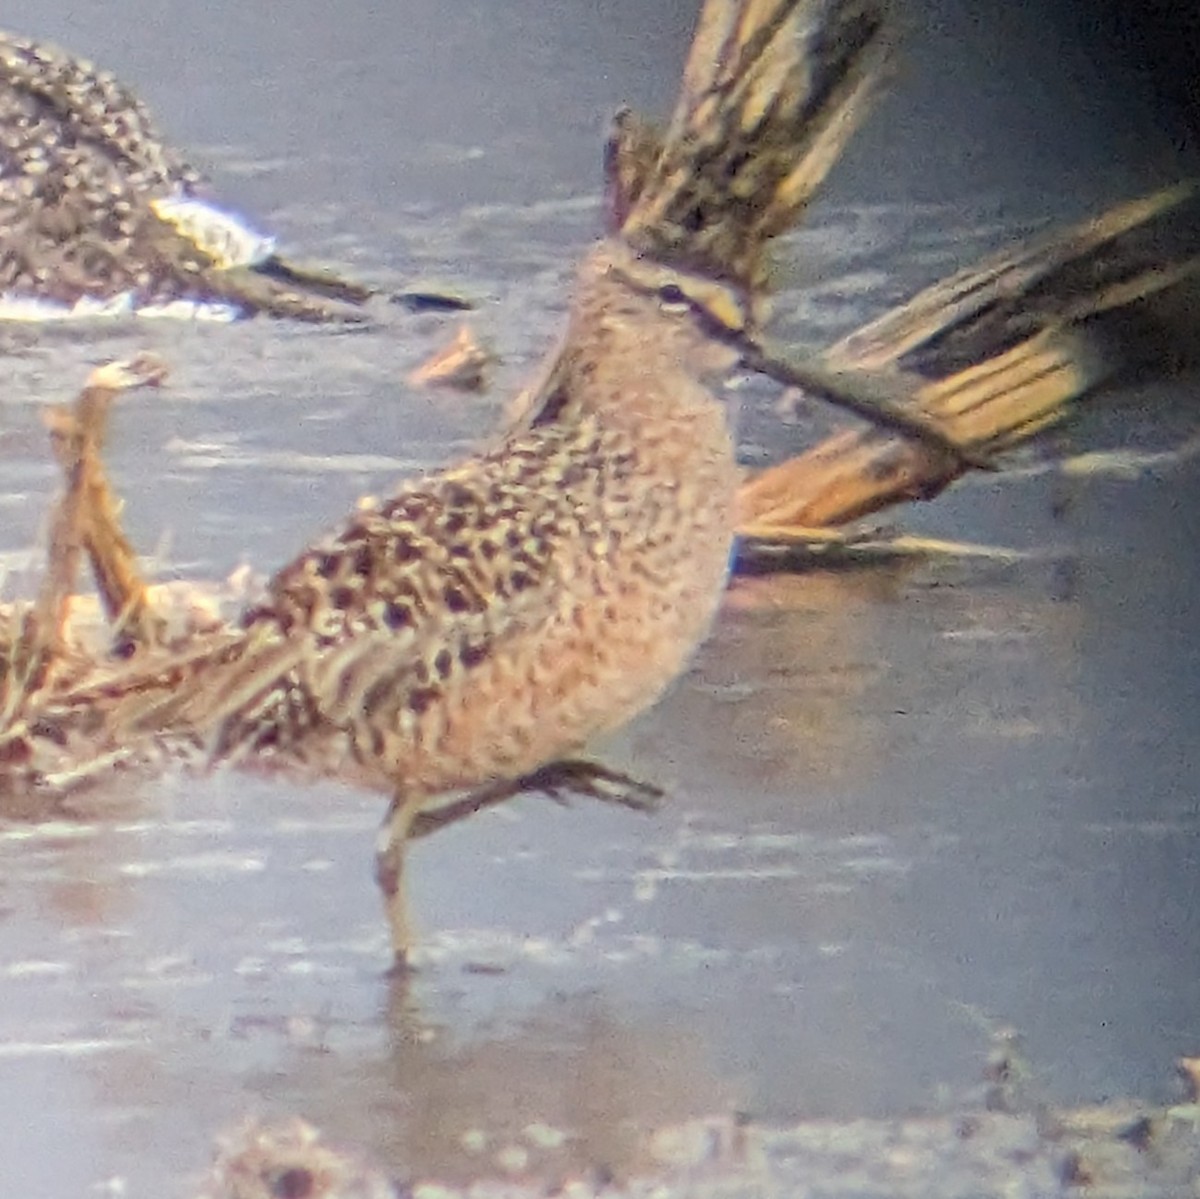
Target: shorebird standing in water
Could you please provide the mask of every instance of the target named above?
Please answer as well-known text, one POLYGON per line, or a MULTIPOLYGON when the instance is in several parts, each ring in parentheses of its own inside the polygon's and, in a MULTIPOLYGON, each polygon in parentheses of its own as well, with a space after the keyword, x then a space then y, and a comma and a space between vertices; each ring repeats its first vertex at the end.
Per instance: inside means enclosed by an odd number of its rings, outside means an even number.
POLYGON ((209 316, 220 320, 259 313, 310 321, 358 320, 371 291, 322 271, 297 268, 276 255, 273 241, 206 199, 201 176, 165 143, 145 106, 113 76, 58 49, 0 32, 0 320, 37 320, 127 313, 209 316))
POLYGON ((575 758, 588 742, 647 708, 682 670, 711 624, 724 588, 733 538, 733 503, 739 478, 729 417, 716 386, 756 336, 765 294, 768 242, 796 221, 866 107, 884 56, 885 27, 873 0, 707 0, 675 113, 654 155, 621 199, 619 220, 578 267, 566 332, 514 419, 492 447, 452 467, 405 484, 391 498, 357 513, 278 572, 238 627, 173 650, 143 649, 43 708, 29 736, 60 751, 82 742, 93 755, 106 747, 138 759, 139 746, 184 746, 210 764, 231 763, 359 782, 393 797, 378 843, 377 864, 397 964, 405 964, 411 944, 402 880, 406 841, 526 787, 603 789, 614 777, 575 758))

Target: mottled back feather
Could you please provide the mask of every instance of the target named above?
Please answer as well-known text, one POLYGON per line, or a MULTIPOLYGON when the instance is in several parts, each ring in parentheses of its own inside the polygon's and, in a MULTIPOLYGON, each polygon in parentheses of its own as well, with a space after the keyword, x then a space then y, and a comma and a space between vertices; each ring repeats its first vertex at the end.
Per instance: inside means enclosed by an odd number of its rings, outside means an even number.
POLYGON ((577 271, 567 329, 514 418, 493 446, 446 470, 404 484, 390 499, 360 511, 276 573, 237 631, 181 663, 152 652, 65 698, 64 708, 100 706, 117 739, 174 738, 203 748, 212 760, 275 763, 422 796, 528 773, 579 748, 649 705, 683 667, 715 615, 727 572, 738 474, 726 407, 710 385, 738 356, 702 316, 732 279, 751 303, 760 290, 766 243, 802 211, 815 148, 866 87, 881 24, 860 1, 712 3, 702 16, 706 50, 692 56, 683 95, 652 169, 642 175, 621 229, 591 250, 577 271), (799 15, 830 22, 835 47, 814 67, 799 15))

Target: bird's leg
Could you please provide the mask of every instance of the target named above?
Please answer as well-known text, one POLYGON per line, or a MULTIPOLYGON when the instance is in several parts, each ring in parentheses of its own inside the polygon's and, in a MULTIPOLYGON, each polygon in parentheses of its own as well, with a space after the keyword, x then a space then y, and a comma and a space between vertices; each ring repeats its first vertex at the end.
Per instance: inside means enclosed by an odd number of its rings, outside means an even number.
POLYGON ((420 809, 421 797, 399 789, 394 796, 377 835, 375 861, 375 877, 382 895, 393 951, 393 971, 400 975, 411 968, 409 957, 412 946, 412 938, 404 880, 405 847, 420 809))
POLYGON ((596 762, 583 759, 568 759, 550 763, 529 774, 510 780, 500 780, 475 789, 448 803, 418 812, 412 821, 408 836, 414 840, 430 835, 490 807, 497 806, 525 792, 539 792, 561 804, 567 803, 570 795, 575 794, 640 811, 652 811, 665 794, 661 789, 622 773, 613 771, 596 762))
POLYGON ((418 812, 412 821, 408 836, 412 840, 421 839, 463 820, 485 809, 500 805, 527 790, 521 779, 496 781, 473 789, 453 800, 418 812))
POLYGON ((609 769, 600 763, 589 759, 564 759, 550 763, 520 780, 523 790, 539 792, 560 803, 567 804, 570 794, 578 795, 642 812, 652 812, 665 795, 662 789, 627 774, 609 769))

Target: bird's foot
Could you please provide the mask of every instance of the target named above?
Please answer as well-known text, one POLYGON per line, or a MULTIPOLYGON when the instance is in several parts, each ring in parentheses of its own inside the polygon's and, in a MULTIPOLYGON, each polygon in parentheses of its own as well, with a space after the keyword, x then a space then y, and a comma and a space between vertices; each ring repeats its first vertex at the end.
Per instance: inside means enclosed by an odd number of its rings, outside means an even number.
POLYGON ((522 790, 541 792, 559 804, 567 804, 572 794, 645 812, 654 811, 666 793, 660 788, 587 759, 567 759, 551 763, 518 780, 522 790))
POLYGON ((450 802, 418 812, 413 819, 408 835, 410 840, 420 839, 469 817, 487 808, 497 806, 525 792, 540 793, 562 805, 568 805, 572 794, 644 812, 653 811, 665 795, 660 788, 586 759, 566 759, 550 763, 529 774, 508 780, 500 780, 475 789, 450 802))

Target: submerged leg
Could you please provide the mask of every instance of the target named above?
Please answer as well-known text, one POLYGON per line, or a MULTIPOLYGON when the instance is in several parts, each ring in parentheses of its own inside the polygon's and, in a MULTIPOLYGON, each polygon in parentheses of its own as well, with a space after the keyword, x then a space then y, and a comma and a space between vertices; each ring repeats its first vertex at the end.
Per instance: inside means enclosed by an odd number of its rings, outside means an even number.
POLYGON ((511 780, 501 780, 475 789, 460 798, 433 809, 423 809, 429 798, 397 791, 377 834, 374 874, 382 896, 393 948, 393 972, 400 975, 411 969, 410 954, 413 944, 404 880, 405 855, 408 842, 427 836, 489 807, 496 806, 524 792, 540 792, 559 803, 567 803, 569 795, 576 794, 640 811, 652 811, 664 794, 659 788, 586 759, 570 759, 550 763, 527 775, 511 780))
POLYGON ((375 861, 375 878, 381 892, 393 950, 393 971, 401 974, 410 968, 409 956, 413 944, 404 881, 404 870, 406 846, 421 805, 421 797, 397 791, 377 834, 375 861))

